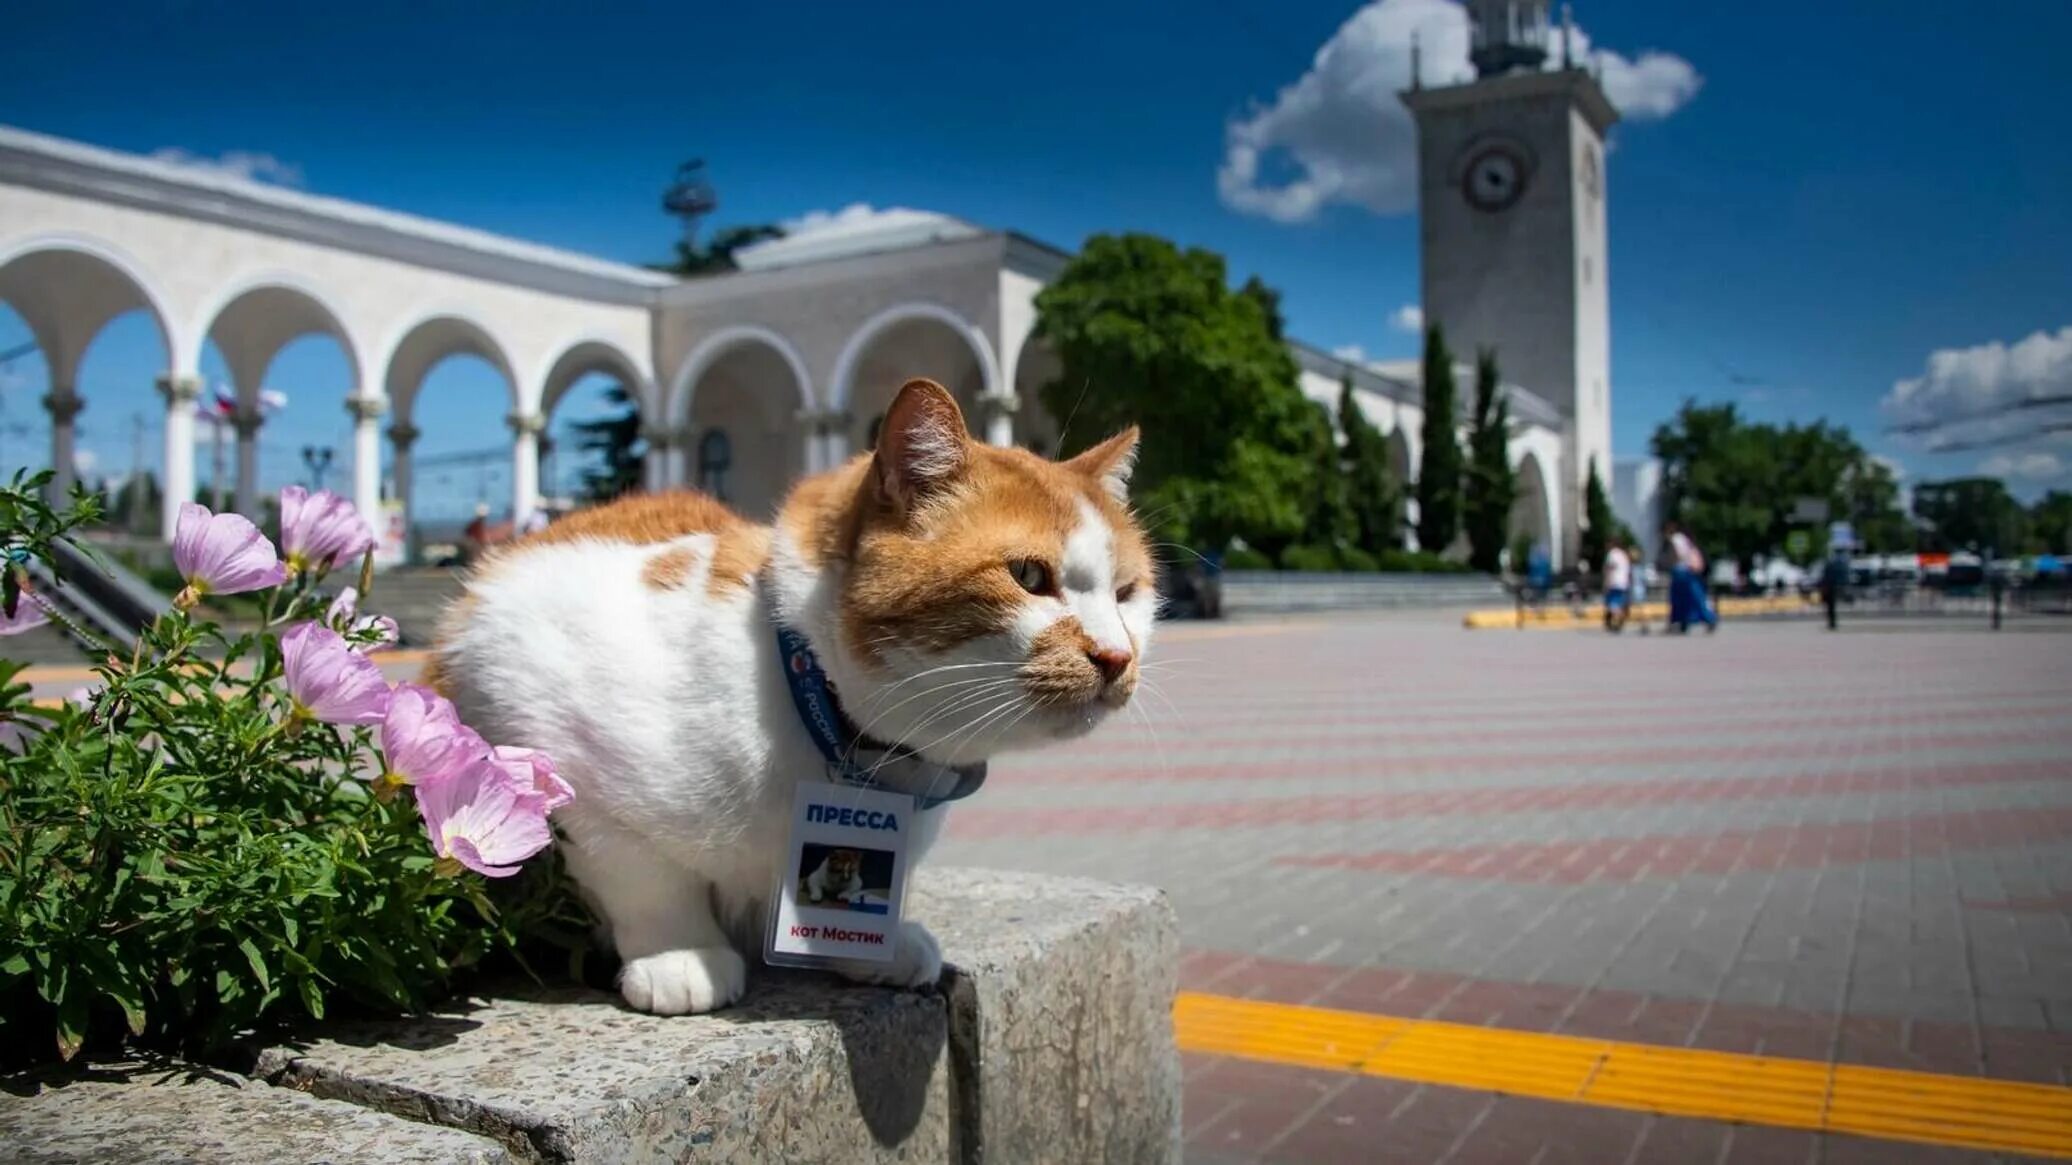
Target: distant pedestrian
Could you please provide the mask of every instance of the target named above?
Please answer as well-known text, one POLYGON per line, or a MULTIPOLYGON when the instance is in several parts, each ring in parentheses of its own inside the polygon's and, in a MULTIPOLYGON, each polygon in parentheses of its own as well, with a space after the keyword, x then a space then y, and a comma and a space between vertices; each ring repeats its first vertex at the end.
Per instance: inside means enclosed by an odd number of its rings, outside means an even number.
POLYGON ((1706 559, 1696 544, 1674 521, 1665 523, 1671 564, 1669 624, 1677 633, 1687 633, 1692 622, 1703 622, 1710 633, 1717 630, 1717 616, 1711 606, 1705 590, 1706 559))
POLYGON ((1631 556, 1626 548, 1616 536, 1609 540, 1603 564, 1604 590, 1604 623, 1607 630, 1616 633, 1622 631, 1629 615, 1630 591, 1634 568, 1631 556))
POLYGON ((1527 584, 1535 605, 1542 605, 1551 590, 1552 576, 1551 557, 1545 545, 1540 543, 1534 543, 1528 552, 1527 573, 1527 584))

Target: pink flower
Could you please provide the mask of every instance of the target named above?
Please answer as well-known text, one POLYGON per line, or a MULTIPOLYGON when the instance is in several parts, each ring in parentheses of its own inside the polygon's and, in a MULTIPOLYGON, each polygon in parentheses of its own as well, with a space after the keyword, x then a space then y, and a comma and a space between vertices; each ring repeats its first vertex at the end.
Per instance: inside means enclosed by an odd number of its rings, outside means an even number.
POLYGON ((351 638, 354 650, 370 653, 392 647, 400 638, 400 629, 395 620, 387 615, 359 615, 358 610, 358 589, 348 586, 343 588, 327 610, 325 622, 334 629, 351 638))
POLYGON ((463 867, 491 877, 504 877, 517 873, 519 864, 544 849, 552 840, 545 797, 523 790, 496 762, 485 758, 416 787, 416 802, 437 859, 433 869, 443 876, 457 876, 463 867))
POLYGON ((545 753, 537 750, 497 745, 493 750, 493 761, 514 783, 521 792, 535 793, 545 799, 545 808, 550 812, 574 801, 574 790, 559 774, 551 758, 545 753))
POLYGON ((187 586, 175 598, 175 606, 185 610, 209 594, 233 594, 279 585, 287 574, 273 547, 253 523, 237 514, 216 514, 198 503, 184 502, 180 505, 174 540, 174 561, 187 586))
POLYGON ((479 735, 461 723, 456 708, 447 700, 422 684, 406 683, 394 687, 380 732, 384 769, 376 778, 375 795, 385 800, 405 785, 426 785, 488 758, 491 749, 479 735))
POLYGON ((284 679, 294 705, 294 717, 341 725, 371 725, 383 723, 390 701, 390 688, 377 666, 353 649, 339 634, 315 622, 305 622, 289 630, 281 639, 284 679))
POLYGON ((26 591, 17 592, 15 609, 11 615, 6 611, 4 602, 0 602, 0 637, 25 632, 48 622, 48 616, 40 601, 26 591))
POLYGON ((375 544, 372 530, 351 501, 325 489, 312 494, 302 487, 290 485, 280 492, 282 546, 291 572, 328 571, 340 563, 362 555, 375 544))

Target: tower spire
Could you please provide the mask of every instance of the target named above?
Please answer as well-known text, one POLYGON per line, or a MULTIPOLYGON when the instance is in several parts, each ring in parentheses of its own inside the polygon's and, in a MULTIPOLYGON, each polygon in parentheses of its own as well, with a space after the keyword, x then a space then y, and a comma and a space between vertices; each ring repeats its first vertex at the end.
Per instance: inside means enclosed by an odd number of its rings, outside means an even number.
POLYGON ((1414 91, 1422 89, 1421 78, 1421 52, 1420 33, 1414 28, 1411 33, 1410 54, 1411 89, 1414 91))

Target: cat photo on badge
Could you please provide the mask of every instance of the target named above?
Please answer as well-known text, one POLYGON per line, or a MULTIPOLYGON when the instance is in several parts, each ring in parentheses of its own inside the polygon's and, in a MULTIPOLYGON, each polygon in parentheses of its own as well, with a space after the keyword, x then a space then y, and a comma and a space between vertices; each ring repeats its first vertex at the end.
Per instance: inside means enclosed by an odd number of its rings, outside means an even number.
POLYGON ((798 878, 797 902, 800 906, 879 914, 888 913, 896 854, 889 851, 808 843, 802 847, 798 878))

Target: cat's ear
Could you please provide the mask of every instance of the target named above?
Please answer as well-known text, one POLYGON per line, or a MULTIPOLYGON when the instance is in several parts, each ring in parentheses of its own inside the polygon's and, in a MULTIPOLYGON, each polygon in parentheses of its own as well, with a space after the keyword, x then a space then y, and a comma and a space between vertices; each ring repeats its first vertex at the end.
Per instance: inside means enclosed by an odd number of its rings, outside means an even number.
POLYGON ((1136 461, 1140 434, 1137 426, 1132 426, 1065 462, 1065 466, 1098 481, 1117 501, 1127 502, 1129 481, 1136 461))
POLYGON ((904 384, 882 422, 872 473, 880 496, 901 509, 958 479, 969 467, 971 456, 964 418, 952 395, 940 385, 928 379, 913 379, 904 384))

